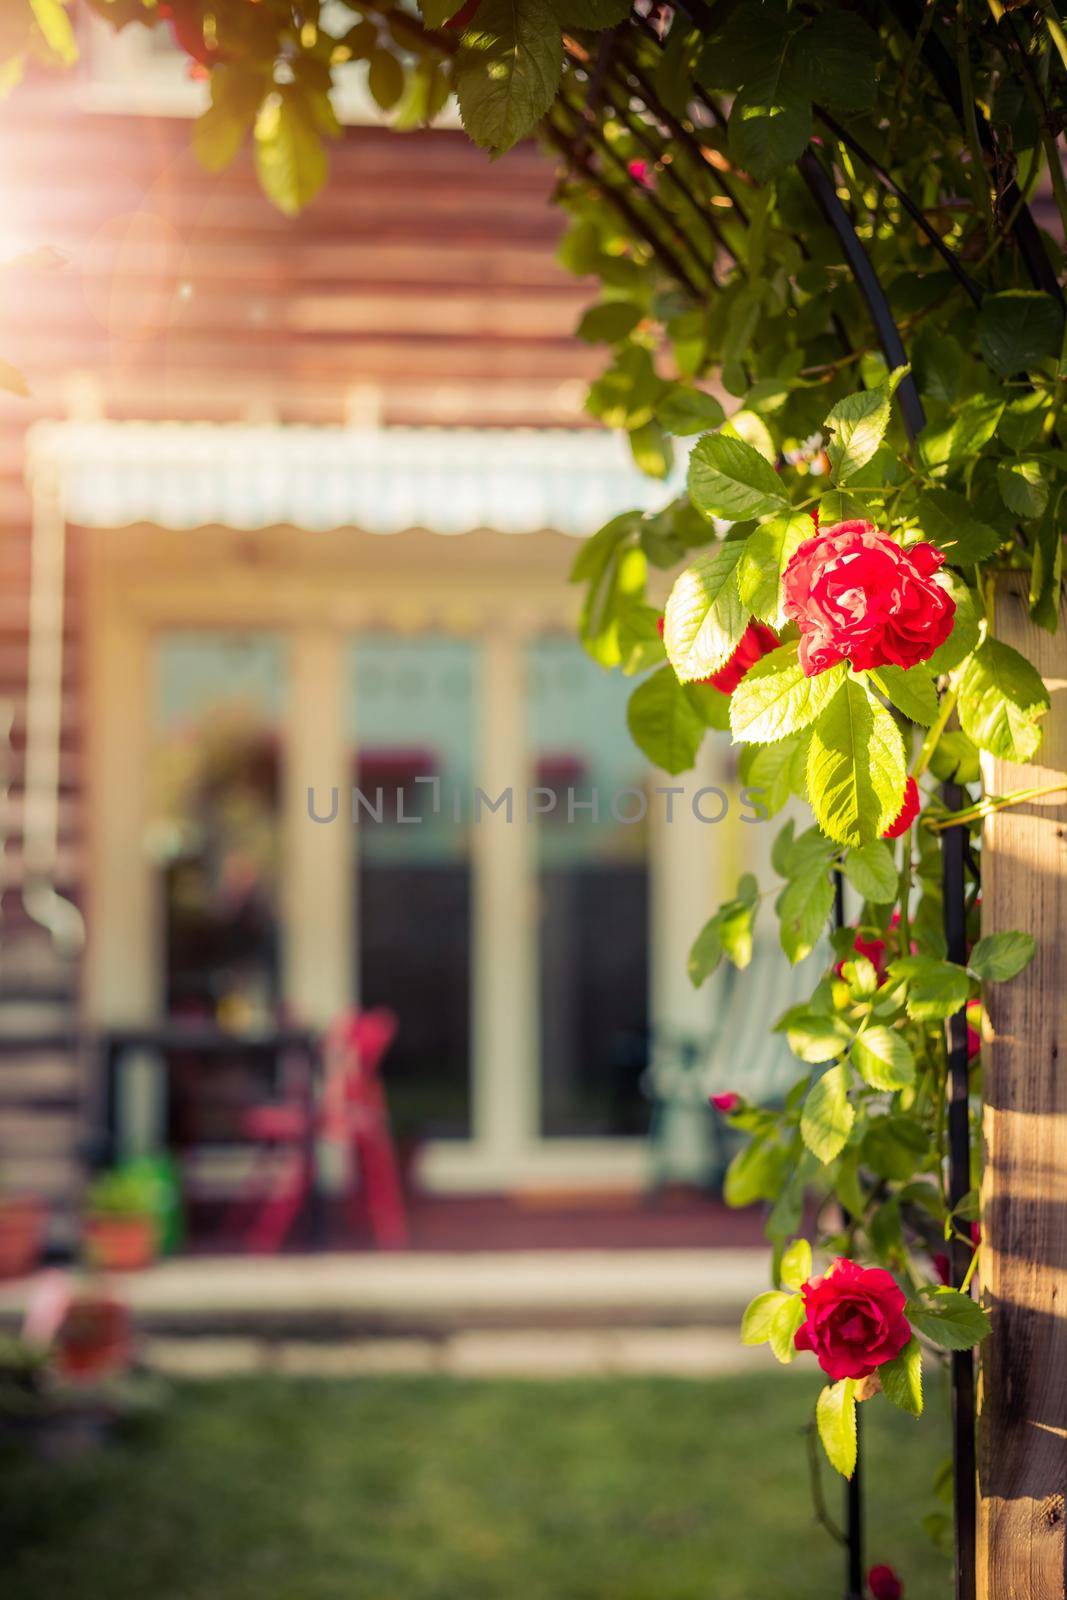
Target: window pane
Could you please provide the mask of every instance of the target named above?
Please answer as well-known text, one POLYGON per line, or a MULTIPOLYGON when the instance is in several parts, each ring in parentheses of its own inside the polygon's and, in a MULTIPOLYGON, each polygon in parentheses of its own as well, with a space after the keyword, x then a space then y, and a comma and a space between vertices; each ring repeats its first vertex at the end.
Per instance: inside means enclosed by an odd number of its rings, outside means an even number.
POLYGON ((157 639, 154 664, 154 758, 151 845, 163 875, 166 1010, 169 1014, 214 1019, 233 1027, 262 1024, 276 1017, 280 1006, 278 900, 282 720, 285 696, 286 658, 284 643, 274 635, 232 632, 172 632, 157 639))
POLYGON ((625 705, 633 684, 596 666, 573 637, 551 636, 535 642, 528 655, 529 737, 534 760, 531 782, 544 791, 537 802, 546 809, 536 829, 540 920, 541 1127, 544 1135, 623 1135, 644 1132, 648 1109, 640 1091, 648 1028, 648 828, 641 814, 647 771, 626 730, 625 705))
POLYGON ((365 801, 357 820, 357 940, 360 997, 364 1006, 387 1005, 397 1014, 400 1029, 388 1062, 388 1092, 395 1123, 408 1137, 468 1137, 470 1132, 471 860, 468 814, 475 769, 477 646, 467 641, 430 636, 411 638, 372 633, 353 645, 351 691, 354 783, 365 801), (452 803, 455 794, 463 799, 458 818, 452 803))

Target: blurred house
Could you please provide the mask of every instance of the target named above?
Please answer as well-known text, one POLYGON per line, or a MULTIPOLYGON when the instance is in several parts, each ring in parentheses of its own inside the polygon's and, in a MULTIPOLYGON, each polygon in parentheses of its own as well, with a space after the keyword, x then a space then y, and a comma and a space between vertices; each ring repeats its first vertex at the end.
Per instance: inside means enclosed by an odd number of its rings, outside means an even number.
MULTIPOLYGON (((71 1202, 104 1119, 123 1148, 176 1147, 194 1195, 224 1194, 234 1175, 233 1108, 265 1088, 253 1063, 137 1058, 106 1105, 90 1040, 102 1030, 172 1018, 216 1022, 240 1038, 288 1023, 319 1027, 350 1003, 391 1005, 401 1027, 386 1073, 393 1118, 430 1194, 639 1185, 648 1173, 648 1104, 641 1090, 651 1036, 714 1034, 714 990, 692 991, 684 965, 692 935, 734 879, 750 828, 698 823, 685 799, 670 809, 625 731, 626 680, 595 668, 573 639, 577 593, 565 580, 580 539, 622 508, 660 503, 664 489, 637 474, 618 440, 588 427, 581 399, 603 355, 571 337, 590 290, 557 266, 551 168, 532 146, 492 165, 454 128, 396 135, 365 117, 356 91, 325 195, 290 222, 260 195, 248 155, 214 178, 192 156, 189 119, 202 92, 161 40, 130 28, 115 45, 96 35, 76 73, 27 83, 3 109, 2 256, 49 247, 65 264, 30 259, 5 274, 0 354, 28 374, 30 398, 2 397, 2 694, 13 710, 4 858, 0 1163, 5 1183, 71 1202), (476 797, 513 790, 513 818, 476 797), (633 789, 655 801, 636 823, 637 801, 610 802, 633 789)), ((707 741, 695 781, 735 791, 724 741, 707 741)))

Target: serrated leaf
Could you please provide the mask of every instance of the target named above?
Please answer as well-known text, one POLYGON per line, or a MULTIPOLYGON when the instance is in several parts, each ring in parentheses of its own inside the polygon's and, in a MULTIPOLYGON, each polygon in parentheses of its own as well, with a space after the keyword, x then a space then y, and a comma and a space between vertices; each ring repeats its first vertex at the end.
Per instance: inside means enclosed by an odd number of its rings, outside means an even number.
POLYGON ((690 385, 674 384, 658 403, 656 409, 657 418, 667 431, 678 436, 688 436, 717 427, 723 422, 723 407, 714 396, 690 385))
POLYGON ((705 732, 705 723, 690 704, 672 668, 665 665, 639 685, 630 696, 627 708, 627 726, 635 743, 654 765, 673 776, 692 767, 705 732))
POLYGON ((747 672, 730 699, 730 724, 733 737, 737 742, 768 744, 806 728, 820 716, 844 684, 847 670, 843 663, 813 677, 807 677, 798 657, 795 640, 766 655, 747 672))
POLYGON ((952 633, 923 665, 934 676, 951 671, 960 665, 976 646, 979 636, 979 624, 971 591, 959 575, 948 569, 943 569, 938 575, 938 582, 952 595, 955 605, 952 633))
POLYGON ((564 26, 590 30, 600 30, 615 26, 626 20, 632 9, 632 0, 556 0, 556 11, 564 26))
POLYGON ((915 1080, 915 1065, 913 1051, 899 1030, 883 1026, 875 1026, 860 1034, 854 1041, 851 1052, 852 1061, 862 1077, 871 1087, 885 1091, 894 1091, 911 1086, 915 1080))
POLYGON ((805 1101, 800 1123, 800 1131, 805 1144, 820 1161, 826 1164, 835 1159, 847 1142, 855 1120, 855 1111, 847 1096, 848 1072, 845 1064, 839 1063, 826 1071, 814 1084, 805 1101))
POLYGON ((870 674, 873 680, 894 706, 913 721, 928 728, 936 718, 939 704, 937 690, 927 667, 923 665, 906 670, 894 665, 888 665, 877 669, 870 674))
POLYGON ((723 1189, 724 1201, 732 1208, 744 1207, 759 1200, 776 1198, 788 1160, 783 1147, 766 1139, 755 1138, 742 1148, 730 1163, 724 1178, 723 1189))
POLYGON ((1044 293, 1020 290, 1010 290, 984 297, 978 321, 980 349, 987 362, 1000 377, 1009 378, 1058 353, 1063 335, 1063 312, 1052 297, 1044 293))
POLYGON ((923 1412, 922 1353, 918 1340, 912 1338, 901 1354, 892 1361, 879 1367, 878 1374, 884 1392, 892 1404, 918 1418, 923 1412))
POLYGON ((908 1303, 906 1314, 913 1328, 943 1349, 960 1350, 971 1348, 990 1332, 989 1318, 983 1309, 967 1295, 950 1288, 941 1288, 922 1300, 908 1303))
POLYGON ((812 1275, 812 1252, 809 1240, 801 1238, 796 1240, 783 1252, 779 1272, 779 1280, 785 1289, 799 1291, 812 1275))
POLYGON ((774 1356, 781 1364, 788 1364, 796 1357, 795 1334, 805 1320, 806 1312, 802 1297, 798 1293, 786 1296, 785 1303, 778 1308, 771 1319, 769 1342, 774 1356))
POLYGON ((824 426, 833 433, 826 450, 831 464, 831 480, 836 484, 843 483, 871 459, 882 442, 890 419, 891 391, 887 384, 873 389, 859 392, 845 397, 834 406, 826 417, 824 426))
POLYGON ((736 648, 748 624, 748 616, 742 604, 737 584, 737 566, 743 547, 741 540, 718 544, 684 571, 675 582, 665 610, 664 642, 668 657, 681 682, 699 681, 714 673, 726 662, 736 648))
POLYGON ((885 841, 877 839, 860 848, 848 851, 842 863, 845 875, 863 899, 875 904, 889 904, 896 898, 899 880, 891 848, 885 841))
POLYGON ((984 981, 1007 981, 1018 975, 1031 962, 1036 950, 1036 941, 1032 935, 1020 930, 984 936, 975 944, 968 961, 968 967, 973 974, 984 981))
POLYGON ((880 836, 899 813, 907 779, 903 740, 892 714, 870 696, 862 682, 849 675, 814 724, 807 764, 808 794, 819 825, 829 837, 844 845, 863 845, 880 836))
POLYGON ((888 969, 888 977, 894 983, 906 985, 906 1009, 909 1017, 917 1021, 940 1021, 952 1016, 966 1004, 970 991, 967 972, 958 965, 931 956, 913 955, 894 961, 888 969))
POLYGON ((876 92, 876 67, 880 57, 878 37, 856 13, 835 8, 817 16, 811 26, 796 34, 790 46, 790 61, 793 71, 801 77, 815 102, 844 111, 856 112, 868 109, 873 103, 876 92))
POLYGON ((735 98, 730 115, 728 133, 730 152, 735 161, 762 184, 779 175, 804 152, 812 134, 812 111, 810 99, 781 79, 776 67, 772 65, 747 84, 735 98))
POLYGON ((841 1055, 850 1042, 851 1034, 848 1028, 834 1016, 816 1012, 801 1004, 788 1010, 775 1025, 776 1031, 784 1031, 791 1050, 801 1060, 811 1065, 820 1065, 841 1055))
POLYGON ((822 1389, 817 1400, 816 1415, 819 1436, 831 1465, 846 1478, 851 1478, 856 1466, 857 1446, 855 1383, 853 1379, 843 1379, 822 1389))
POLYGON ((996 528, 978 519, 964 495, 939 487, 924 492, 919 498, 917 510, 923 534, 946 553, 948 560, 959 566, 970 566, 984 561, 1004 544, 1007 536, 996 528))
POLYGON ((631 301, 621 300, 609 300, 590 307, 583 315, 576 330, 577 336, 589 343, 615 343, 626 337, 636 326, 644 314, 642 307, 631 301))
POLYGON ((1014 514, 1025 519, 1035 519, 1041 517, 1047 505, 1049 496, 1049 485, 1036 461, 1029 459, 1016 459, 997 463, 997 482, 1001 497, 1006 507, 1014 514))
POLYGON ((532 131, 554 101, 562 71, 563 57, 561 27, 554 9, 535 0, 482 0, 464 34, 455 67, 455 86, 464 128, 475 143, 497 155, 504 152, 532 131))
POLYGON ((786 512, 760 524, 746 541, 738 570, 740 592, 743 601, 753 615, 775 627, 781 627, 785 620, 781 611, 780 600, 782 574, 801 543, 813 535, 813 523, 806 512, 786 512))
POLYGON ((962 669, 959 685, 958 712, 962 728, 975 745, 997 757, 1016 762, 1027 762, 1036 752, 1042 740, 1038 720, 1049 710, 1049 696, 1036 669, 1016 650, 996 639, 986 638, 962 669))
POLYGON ((771 1325, 775 1315, 791 1297, 780 1291, 767 1291, 756 1296, 748 1305, 742 1317, 741 1328, 741 1343, 746 1346, 756 1346, 768 1342, 771 1336, 771 1325))
POLYGON ((694 505, 708 518, 722 518, 730 521, 771 515, 787 508, 788 499, 779 477, 761 453, 743 440, 714 432, 700 439, 692 452, 688 472, 688 490, 694 505))
POLYGON ((807 957, 825 934, 828 920, 834 901, 834 889, 828 870, 810 872, 794 879, 786 886, 776 903, 780 926, 780 943, 790 962, 795 965, 807 957))

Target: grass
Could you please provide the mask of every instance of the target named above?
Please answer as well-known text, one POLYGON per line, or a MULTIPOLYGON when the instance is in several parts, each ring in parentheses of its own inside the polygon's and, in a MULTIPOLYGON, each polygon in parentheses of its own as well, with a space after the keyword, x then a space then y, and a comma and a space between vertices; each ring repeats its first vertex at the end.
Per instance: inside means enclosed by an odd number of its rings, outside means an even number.
MULTIPOLYGON (((842 1592, 840 1551, 811 1517, 803 1426, 814 1402, 814 1378, 773 1373, 713 1380, 629 1379, 521 1383, 395 1378, 341 1382, 263 1377, 176 1387, 163 1414, 103 1450, 48 1465, 5 1446, 0 1467, 0 1528, 5 1600, 497 1600, 835 1600, 842 1592)), ((938 1417, 917 1425, 880 1402, 864 1408, 870 1514, 869 1561, 890 1561, 904 1577, 907 1600, 946 1600, 951 1588, 948 1566, 918 1526, 946 1437, 938 1417)), ((827 1480, 831 1511, 840 1510, 840 1481, 827 1480)))

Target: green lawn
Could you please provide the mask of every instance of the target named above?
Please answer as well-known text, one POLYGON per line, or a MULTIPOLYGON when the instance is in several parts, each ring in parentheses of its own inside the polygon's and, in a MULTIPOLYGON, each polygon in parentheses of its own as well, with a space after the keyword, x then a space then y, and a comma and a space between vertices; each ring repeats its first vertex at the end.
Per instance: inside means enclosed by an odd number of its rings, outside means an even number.
MULTIPOLYGON (((811 1520, 802 1429, 817 1387, 809 1375, 773 1374, 702 1382, 648 1378, 519 1383, 396 1378, 345 1382, 262 1378, 177 1387, 163 1415, 105 1450, 59 1466, 42 1464, 4 1446, 0 1469, 0 1542, 5 1600, 483 1600, 836 1600, 841 1591, 839 1550, 811 1520)), ((865 1408, 868 1479, 879 1509, 871 1514, 869 1560, 891 1560, 905 1580, 907 1600, 947 1600, 949 1569, 918 1526, 946 1432, 932 1417, 917 1425, 880 1402, 865 1408)), ((840 1507, 839 1479, 827 1485, 831 1509, 840 1507)))

